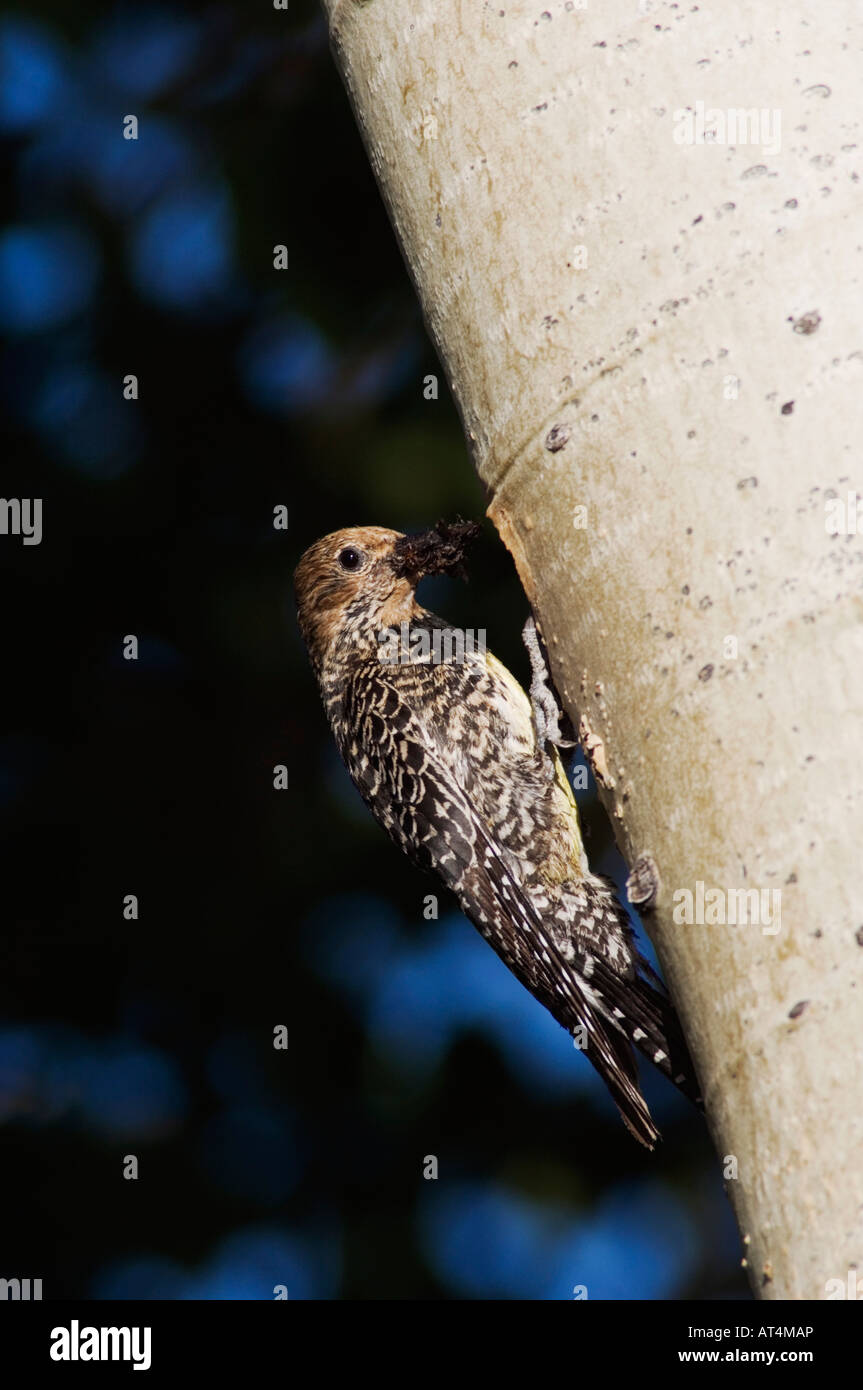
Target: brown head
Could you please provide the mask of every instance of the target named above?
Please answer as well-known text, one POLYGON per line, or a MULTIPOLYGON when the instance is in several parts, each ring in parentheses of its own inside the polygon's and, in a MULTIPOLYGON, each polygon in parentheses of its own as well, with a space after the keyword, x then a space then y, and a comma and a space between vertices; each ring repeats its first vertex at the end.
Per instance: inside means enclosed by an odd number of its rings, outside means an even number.
POLYGON ((377 643, 377 633, 422 614, 414 594, 418 581, 426 574, 455 572, 460 568, 465 548, 480 530, 474 523, 458 523, 450 527, 442 523, 420 536, 407 536, 392 530, 374 526, 343 529, 323 537, 305 551, 295 571, 294 583, 299 623, 313 665, 319 673, 339 634, 350 640, 377 643))
POLYGON ((370 526, 343 529, 325 536, 305 551, 295 571, 294 582, 299 624, 313 665, 319 671, 338 634, 352 628, 355 635, 374 639, 374 633, 384 627, 409 619, 418 608, 414 595, 417 581, 397 574, 392 563, 400 533, 383 528, 370 526))

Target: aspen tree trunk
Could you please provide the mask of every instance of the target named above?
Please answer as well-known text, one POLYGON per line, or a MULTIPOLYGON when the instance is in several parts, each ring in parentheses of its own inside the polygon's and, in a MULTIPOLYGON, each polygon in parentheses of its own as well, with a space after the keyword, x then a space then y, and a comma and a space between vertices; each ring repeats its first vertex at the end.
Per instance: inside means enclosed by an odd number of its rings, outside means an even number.
POLYGON ((857 536, 855 485, 863 492, 863 182, 861 11, 853 1, 795 7, 765 4, 497 0, 327 0, 333 44, 380 185, 463 418, 475 465, 491 496, 489 513, 512 553, 549 645, 555 680, 589 753, 627 861, 650 852, 662 882, 651 929, 692 1045, 756 1292, 766 1297, 824 1299, 863 1281, 863 908, 856 874, 863 852, 863 536, 857 536))

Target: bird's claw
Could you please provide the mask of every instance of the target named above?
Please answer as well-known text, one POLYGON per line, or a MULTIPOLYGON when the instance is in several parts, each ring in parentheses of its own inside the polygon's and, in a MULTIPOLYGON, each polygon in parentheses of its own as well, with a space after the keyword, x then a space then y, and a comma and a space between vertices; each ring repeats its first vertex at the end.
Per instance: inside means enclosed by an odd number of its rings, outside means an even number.
MULTIPOLYGON (((531 681, 529 692, 538 749, 545 750, 548 743, 557 748, 568 749, 576 747, 576 741, 565 737, 560 728, 561 712, 552 684, 548 662, 541 633, 532 614, 527 618, 522 631, 522 639, 527 650, 531 666, 531 681)), ((549 781, 555 776, 554 760, 546 758, 546 771, 549 781)))

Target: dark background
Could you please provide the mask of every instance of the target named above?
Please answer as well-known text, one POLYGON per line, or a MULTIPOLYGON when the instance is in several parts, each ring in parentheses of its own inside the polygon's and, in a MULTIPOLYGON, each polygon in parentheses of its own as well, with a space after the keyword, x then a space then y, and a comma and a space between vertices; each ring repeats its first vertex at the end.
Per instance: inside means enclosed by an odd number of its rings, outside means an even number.
MULTIPOLYGON (((397 854, 360 804, 334 751, 292 615, 291 572, 303 548, 323 532, 363 522, 420 530, 445 515, 483 516, 485 502, 330 55, 318 7, 291 0, 289 13, 240 2, 201 7, 35 3, 0 18, 0 131, 8 217, 0 236, 4 496, 43 498, 42 544, 1 535, 6 712, 0 744, 0 804, 6 821, 0 1001, 0 1277, 42 1278, 44 1297, 270 1298, 281 1283, 293 1298, 569 1298, 579 1284, 594 1298, 747 1297, 737 1237, 704 1123, 655 1072, 643 1081, 665 1141, 653 1157, 631 1141, 595 1073, 441 893, 439 921, 423 920, 423 898, 437 889, 397 854), (440 400, 423 399, 423 377, 439 376, 440 400), (138 376, 139 400, 123 400, 123 378, 138 376), (138 636, 139 660, 123 660, 125 635, 138 636), (273 790, 275 765, 289 768, 289 790, 273 790), (138 116, 138 140, 122 139, 125 115, 138 116), (287 533, 271 524, 279 503, 290 508, 287 533), (289 247, 289 270, 272 268, 277 244, 289 247), (288 1026, 288 1051, 273 1050, 276 1025, 288 1026), (138 895, 138 920, 124 918, 124 895, 138 895), (125 1156, 138 1156, 139 1179, 123 1179, 125 1156), (425 1156, 437 1156, 439 1179, 423 1179, 425 1156)), ((490 648, 524 678, 520 633, 527 606, 507 554, 487 523, 466 586, 434 580, 420 596, 452 621, 487 629, 490 648)), ((587 846, 596 869, 621 874, 605 816, 591 795, 583 798, 587 846)))

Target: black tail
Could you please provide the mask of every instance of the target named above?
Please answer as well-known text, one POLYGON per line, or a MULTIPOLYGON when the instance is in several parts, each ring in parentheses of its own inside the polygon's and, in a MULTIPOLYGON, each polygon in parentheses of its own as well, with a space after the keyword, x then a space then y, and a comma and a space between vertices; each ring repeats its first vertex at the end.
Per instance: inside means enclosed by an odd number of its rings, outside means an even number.
POLYGON ((586 1055, 599 1073, 608 1088, 626 1126, 636 1139, 652 1152, 660 1135, 639 1088, 638 1069, 632 1048, 624 1036, 596 1014, 588 1026, 589 1038, 586 1055))
POLYGON ((589 975, 595 998, 601 1005, 601 1014, 594 1006, 595 1026, 599 1034, 596 1048, 588 1047, 588 1056, 603 1076, 627 1125, 636 1136, 651 1149, 658 1134, 638 1089, 637 1068, 631 1045, 663 1072, 692 1103, 703 1109, 700 1086, 678 1017, 672 1003, 651 967, 638 956, 638 962, 658 983, 634 975, 629 978, 619 975, 604 961, 595 958, 589 975))
POLYGON ((699 1108, 704 1108, 701 1091, 694 1065, 674 1006, 662 987, 654 987, 649 981, 639 978, 630 984, 628 995, 631 1030, 629 1036, 642 1055, 659 1067, 688 1099, 699 1108))

